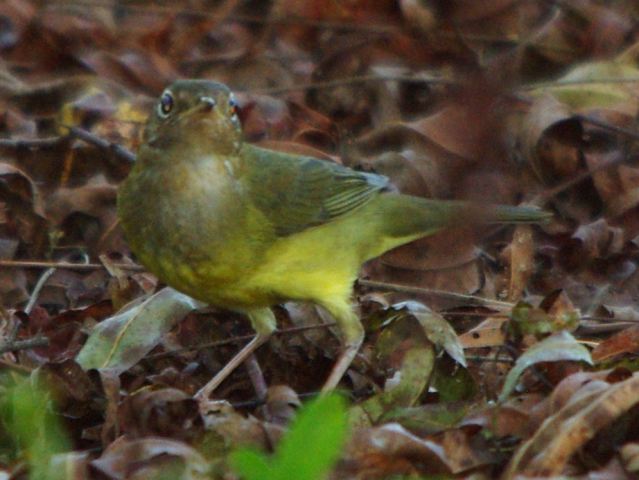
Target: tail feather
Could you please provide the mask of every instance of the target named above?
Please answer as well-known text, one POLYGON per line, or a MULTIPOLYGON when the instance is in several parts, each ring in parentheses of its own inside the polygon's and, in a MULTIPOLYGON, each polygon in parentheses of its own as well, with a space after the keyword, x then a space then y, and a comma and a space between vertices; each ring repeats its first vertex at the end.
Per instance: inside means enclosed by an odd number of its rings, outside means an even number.
POLYGON ((486 220, 491 223, 539 223, 547 221, 552 217, 551 213, 534 206, 520 206, 498 205, 488 208, 487 214, 492 217, 486 220))
MULTIPOLYGON (((384 194, 379 196, 365 207, 369 224, 376 230, 372 231, 375 241, 370 244, 368 249, 363 251, 363 258, 368 259, 376 257, 388 250, 421 237, 433 234, 447 227, 496 223, 539 223, 549 219, 551 214, 538 208, 530 206, 483 205, 471 202, 428 199, 406 195, 384 194)), ((358 218, 356 225, 360 228, 362 218, 358 218)))
POLYGON ((405 195, 390 195, 378 196, 379 202, 373 207, 379 216, 380 212, 384 218, 383 223, 386 233, 394 237, 415 236, 425 236, 447 227, 456 226, 498 223, 541 223, 550 219, 552 214, 536 207, 530 206, 487 205, 465 201, 428 199, 405 195))

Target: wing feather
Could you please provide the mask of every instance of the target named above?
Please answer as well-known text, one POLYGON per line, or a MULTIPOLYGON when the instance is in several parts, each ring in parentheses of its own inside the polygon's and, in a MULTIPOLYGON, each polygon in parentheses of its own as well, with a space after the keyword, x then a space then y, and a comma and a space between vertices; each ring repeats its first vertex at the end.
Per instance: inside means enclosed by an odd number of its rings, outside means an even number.
POLYGON ((280 236, 286 236, 329 222, 363 206, 388 186, 389 181, 386 177, 370 173, 355 171, 340 165, 310 157, 303 157, 261 149, 253 146, 245 145, 243 150, 244 160, 250 163, 245 180, 254 204, 268 219, 273 226, 276 234, 280 236))

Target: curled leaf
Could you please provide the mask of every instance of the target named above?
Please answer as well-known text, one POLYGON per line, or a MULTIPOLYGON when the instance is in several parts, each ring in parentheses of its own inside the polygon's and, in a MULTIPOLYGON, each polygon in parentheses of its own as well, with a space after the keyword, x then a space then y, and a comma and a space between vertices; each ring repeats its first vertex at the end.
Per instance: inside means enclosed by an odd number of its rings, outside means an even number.
POLYGON ((508 373, 498 400, 502 403, 513 391, 519 378, 525 369, 535 364, 544 362, 565 361, 582 361, 592 365, 592 360, 589 351, 582 345, 567 331, 561 331, 545 339, 529 348, 525 353, 518 358, 515 365, 508 373))

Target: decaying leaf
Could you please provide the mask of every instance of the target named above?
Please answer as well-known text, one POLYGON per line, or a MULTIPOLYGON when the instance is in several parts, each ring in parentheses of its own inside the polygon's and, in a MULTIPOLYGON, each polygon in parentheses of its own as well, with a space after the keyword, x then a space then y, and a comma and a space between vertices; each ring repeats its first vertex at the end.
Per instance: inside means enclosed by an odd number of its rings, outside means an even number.
POLYGON ((165 438, 155 437, 149 437, 138 439, 128 439, 124 437, 120 437, 107 448, 99 458, 91 461, 91 465, 109 478, 115 480, 151 478, 169 474, 173 478, 180 478, 186 480, 204 480, 207 476, 208 464, 206 460, 198 451, 184 443, 165 438))
POLYGON ((85 369, 95 368, 112 370, 116 372, 123 372, 139 361, 147 353, 158 344, 162 335, 172 328, 179 320, 196 307, 196 303, 193 299, 170 288, 165 288, 154 295, 111 318, 103 321, 95 327, 85 345, 76 358, 77 362, 85 369))
POLYGON ((393 191, 430 198, 470 200, 471 205, 535 203, 554 215, 550 224, 477 228, 465 224, 395 250, 366 265, 354 294, 353 304, 367 335, 340 388, 349 400, 350 421, 360 429, 341 451, 327 436, 299 432, 287 448, 290 455, 276 479, 300 478, 301 465, 317 451, 338 451, 340 457, 330 478, 375 479, 445 476, 488 478, 631 478, 637 468, 637 381, 639 270, 639 180, 637 128, 639 105, 638 1, 448 0, 302 0, 195 2, 63 2, 8 0, 0 3, 0 349, 0 400, 12 400, 11 382, 25 375, 26 384, 49 384, 48 389, 15 404, 14 417, 0 421, 0 478, 157 479, 238 478, 229 463, 230 452, 248 445, 266 453, 252 456, 255 478, 265 478, 299 408, 326 380, 341 345, 325 324, 335 320, 311 302, 274 308, 280 331, 251 358, 251 377, 241 368, 213 393, 217 399, 198 409, 191 395, 250 337, 251 329, 241 312, 194 309, 191 299, 168 289, 155 293, 159 280, 138 268, 117 225, 115 193, 132 164, 119 147, 138 150, 148 115, 157 115, 156 98, 174 78, 202 78, 224 82, 236 93, 245 143, 315 157, 390 177, 393 191), (49 445, 50 417, 66 427, 65 451, 49 445), (259 399, 248 379, 262 381, 268 396, 259 399), (49 345, 32 349, 30 342, 44 337, 49 345), (225 345, 201 349, 208 338, 225 345))
POLYGON ((503 401, 513 392, 520 377, 525 369, 537 363, 559 361, 582 361, 592 365, 590 353, 585 347, 578 343, 574 337, 566 331, 561 331, 545 339, 529 348, 517 361, 506 377, 502 390, 499 396, 499 400, 503 401))
POLYGON ((600 431, 609 425, 639 402, 639 376, 634 375, 626 380, 610 385, 603 382, 586 384, 563 408, 546 420, 532 438, 519 447, 502 478, 507 479, 515 478, 519 475, 536 476, 556 476, 562 473, 573 455, 600 431))
POLYGON ((431 310, 425 305, 418 302, 409 301, 399 303, 393 306, 394 309, 400 311, 404 310, 418 321, 428 339, 436 345, 441 347, 456 361, 462 366, 466 366, 463 349, 459 342, 459 339, 455 331, 447 321, 442 316, 431 310))
POLYGON ((639 326, 633 326, 625 329, 621 331, 597 345, 592 352, 592 359, 596 362, 602 362, 623 354, 626 353, 635 353, 639 348, 639 326))

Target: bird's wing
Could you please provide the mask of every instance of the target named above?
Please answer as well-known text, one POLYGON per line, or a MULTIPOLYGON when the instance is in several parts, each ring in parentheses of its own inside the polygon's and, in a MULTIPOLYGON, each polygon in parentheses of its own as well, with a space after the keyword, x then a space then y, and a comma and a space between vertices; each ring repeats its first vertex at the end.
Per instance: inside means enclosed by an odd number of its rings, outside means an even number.
POLYGON ((280 236, 287 236, 311 227, 323 224, 354 210, 368 202, 380 191, 387 188, 389 181, 387 177, 369 173, 355 171, 337 164, 309 157, 304 157, 275 152, 254 147, 250 147, 245 150, 246 159, 250 164, 245 179, 250 192, 252 202, 268 219, 273 226, 276 234, 280 236))

